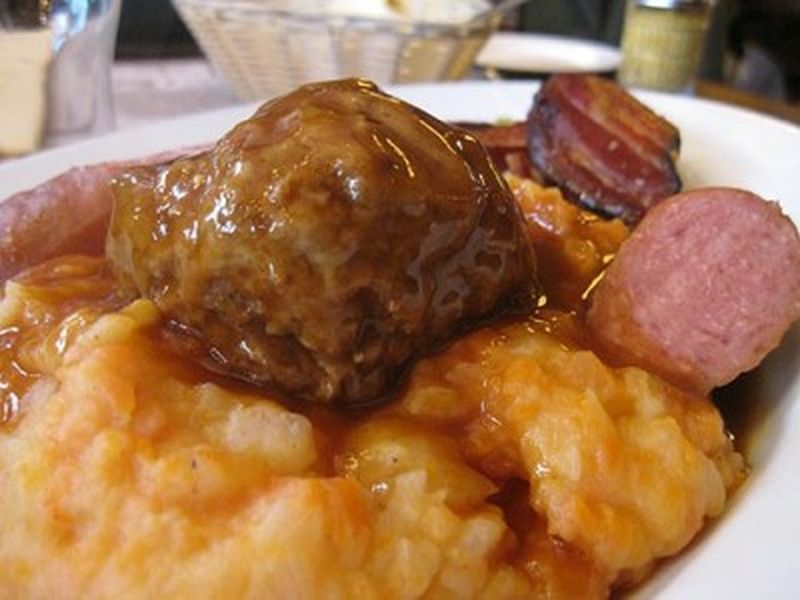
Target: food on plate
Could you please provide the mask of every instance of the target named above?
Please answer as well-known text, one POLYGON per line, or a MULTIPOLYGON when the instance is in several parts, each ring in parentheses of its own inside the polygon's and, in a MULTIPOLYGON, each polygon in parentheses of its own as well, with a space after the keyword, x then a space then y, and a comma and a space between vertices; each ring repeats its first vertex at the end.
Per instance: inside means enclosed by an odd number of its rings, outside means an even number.
POLYGON ((558 74, 549 78, 536 95, 527 121, 495 125, 471 122, 461 123, 482 142, 498 167, 540 183, 555 183, 573 201, 605 217, 621 217, 629 226, 637 223, 650 207, 679 190, 681 183, 675 165, 679 149, 679 133, 673 125, 643 105, 623 89, 609 81, 592 75, 574 74, 558 74))
POLYGON ((639 580, 658 558, 677 552, 698 532, 705 519, 720 514, 728 494, 743 475, 742 459, 733 449, 719 414, 707 397, 687 395, 637 368, 611 369, 577 344, 575 316, 556 310, 467 334, 437 355, 417 362, 401 395, 377 411, 343 414, 328 406, 280 402, 262 391, 213 376, 163 341, 165 321, 152 301, 140 299, 128 304, 117 294, 106 262, 99 257, 56 258, 8 283, 0 308, 0 327, 6 331, 5 354, 30 380, 12 383, 20 393, 19 412, 0 434, 0 564, 0 595, 9 597, 206 596, 346 597, 604 597, 610 588, 639 580))
POLYGON ((651 210, 622 246, 593 295, 586 322, 591 332, 610 355, 626 363, 639 365, 680 385, 688 386, 703 393, 732 381, 736 376, 757 366, 800 316, 800 239, 793 223, 781 212, 780 207, 751 193, 729 188, 711 188, 686 192, 669 198, 651 210))
POLYGON ((619 217, 629 224, 637 223, 652 205, 680 190, 681 183, 675 164, 679 148, 679 132, 674 126, 638 101, 615 83, 593 75, 559 74, 549 78, 538 91, 528 117, 529 152, 532 163, 547 179, 560 187, 566 195, 590 209, 609 216, 619 217))
POLYGON ((543 175, 534 168, 529 158, 527 138, 527 124, 523 122, 516 122, 508 124, 492 124, 472 122, 462 122, 457 125, 468 130, 477 137, 489 154, 497 167, 504 171, 508 171, 518 176, 530 178, 539 183, 543 183, 544 179, 543 175))
MULTIPOLYGON (((636 227, 590 213, 528 177, 507 173, 501 180, 471 133, 452 129, 361 81, 312 85, 266 105, 204 154, 127 170, 114 184, 117 198, 106 256, 59 256, 6 281, 0 314, 0 597, 167 596, 601 598, 640 581, 664 558, 683 550, 708 520, 719 516, 747 471, 715 406, 699 386, 673 385, 656 366, 616 366, 599 341, 618 292, 645 280, 640 253, 654 252, 653 265, 690 284, 707 265, 720 268, 726 282, 762 299, 750 273, 737 280, 736 268, 760 272, 771 281, 780 264, 793 275, 774 287, 781 295, 769 320, 747 313, 775 335, 798 316, 785 297, 797 298, 797 233, 776 208, 742 191, 704 190, 663 201, 636 227), (331 369, 324 375, 269 367, 273 379, 297 373, 299 380, 273 381, 283 394, 229 365, 236 328, 254 314, 265 330, 272 318, 294 324, 289 346, 312 335, 334 347, 356 343, 346 328, 355 322, 391 327, 383 349, 395 359, 404 334, 412 337, 407 373, 380 405, 354 406, 339 396, 315 396, 326 377, 365 390, 354 360, 317 354, 331 369), (436 311, 402 323, 403 305, 390 304, 396 274, 404 268, 436 311), (669 228, 683 223, 690 234, 701 224, 721 240, 682 256, 691 240, 677 235, 668 243, 669 228), (496 313, 518 292, 540 294, 527 312, 496 313), (264 271, 278 287, 258 308, 264 271), (440 312, 452 290, 463 299, 458 312, 440 312), (218 356, 211 371, 189 339, 218 356), (749 239, 731 261, 731 238, 749 239), (349 291, 370 290, 350 307, 349 291), (589 293, 595 294, 586 326, 589 293)), ((48 184, 33 193, 50 209, 65 196, 64 188, 48 184)), ((725 287, 714 307, 730 318, 740 306, 725 287)), ((706 327, 702 310, 688 326, 706 327)), ((88 191, 103 202, 108 197, 93 184, 88 191)), ((25 235, 43 236, 44 229, 27 227, 25 235)), ((268 356, 284 359, 277 344, 268 356)))
POLYGON ((534 247, 537 258, 537 276, 547 294, 548 304, 583 313, 587 291, 602 273, 629 233, 629 228, 619 219, 607 220, 567 202, 557 188, 545 188, 530 179, 507 173, 506 177, 517 201, 522 210, 529 238, 534 247))
POLYGON ((26 269, 56 256, 72 253, 98 254, 103 252, 112 205, 112 199, 109 182, 132 165, 166 161, 203 148, 197 147, 162 153, 141 160, 99 164, 86 167, 76 167, 30 190, 18 193, 0 203, 0 282, 26 269))
POLYGON ((107 163, 83 168, 75 168, 32 190, 20 193, 0 203, 0 280, 4 280, 25 269, 59 254, 72 252, 92 254, 101 253, 111 205, 111 198, 108 181, 123 170, 123 165, 107 163))
POLYGON ((268 103, 224 136, 209 152, 170 163, 133 169, 118 177, 113 186, 115 203, 106 252, 120 280, 154 303, 184 329, 189 344, 199 343, 222 371, 317 402, 369 403, 382 397, 414 357, 447 340, 456 331, 507 307, 516 298, 528 303, 534 299, 535 265, 513 196, 475 138, 381 92, 371 83, 355 79, 308 85, 268 103))

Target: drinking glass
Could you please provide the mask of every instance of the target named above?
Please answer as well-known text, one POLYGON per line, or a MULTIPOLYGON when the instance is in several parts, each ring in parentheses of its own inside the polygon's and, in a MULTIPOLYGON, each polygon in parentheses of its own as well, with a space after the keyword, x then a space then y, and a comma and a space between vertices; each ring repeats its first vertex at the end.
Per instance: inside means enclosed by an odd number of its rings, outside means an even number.
POLYGON ((17 154, 32 150, 40 144, 56 145, 111 129, 114 124, 111 72, 121 0, 0 0, 0 113, 6 113, 0 119, 0 154, 17 154), (17 147, 3 147, 3 138, 18 141, 17 147))

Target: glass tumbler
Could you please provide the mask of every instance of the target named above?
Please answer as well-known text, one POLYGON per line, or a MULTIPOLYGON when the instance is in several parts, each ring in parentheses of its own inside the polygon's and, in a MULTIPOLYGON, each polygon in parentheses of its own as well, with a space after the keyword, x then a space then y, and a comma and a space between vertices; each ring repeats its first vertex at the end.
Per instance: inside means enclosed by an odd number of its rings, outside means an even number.
POLYGON ((14 155, 32 151, 42 145, 57 145, 111 129, 114 124, 111 73, 121 0, 0 0, 0 155, 14 155))

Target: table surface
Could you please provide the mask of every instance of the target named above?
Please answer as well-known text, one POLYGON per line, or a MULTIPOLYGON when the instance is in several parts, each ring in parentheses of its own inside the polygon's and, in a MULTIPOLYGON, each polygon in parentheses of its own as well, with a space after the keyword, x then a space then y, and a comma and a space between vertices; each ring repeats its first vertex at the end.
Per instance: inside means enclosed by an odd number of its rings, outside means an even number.
MULTIPOLYGON (((141 60, 139 61, 118 61, 113 68, 112 75, 117 129, 123 129, 160 120, 192 113, 235 105, 240 102, 234 93, 220 76, 214 72, 209 63, 203 59, 141 60)), ((774 116, 800 125, 800 106, 775 101, 716 83, 702 81, 697 83, 695 90, 697 96, 732 104, 774 116)))
POLYGON ((112 68, 112 80, 116 126, 119 130, 160 120, 234 105, 241 102, 222 78, 214 72, 209 63, 203 59, 153 60, 117 61, 112 68))
POLYGON ((787 103, 773 100, 725 85, 708 81, 699 81, 694 88, 697 96, 731 104, 766 114, 800 125, 800 105, 787 103))

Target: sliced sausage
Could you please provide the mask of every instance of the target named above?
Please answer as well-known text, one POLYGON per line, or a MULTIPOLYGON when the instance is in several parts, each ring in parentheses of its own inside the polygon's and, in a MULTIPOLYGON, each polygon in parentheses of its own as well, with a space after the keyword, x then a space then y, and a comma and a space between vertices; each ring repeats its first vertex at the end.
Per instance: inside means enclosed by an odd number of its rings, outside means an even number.
POLYGON ((529 159, 527 136, 527 124, 523 122, 518 122, 502 125, 493 125, 485 123, 467 122, 459 122, 454 124, 466 129, 478 139, 487 151, 498 169, 505 171, 509 171, 515 175, 528 178, 540 183, 544 183, 544 177, 533 165, 529 159))
POLYGON ((628 224, 637 223, 652 205, 680 190, 681 184, 675 165, 680 142, 678 131, 673 125, 655 113, 614 82, 596 76, 577 74, 558 74, 548 79, 537 94, 528 117, 529 152, 533 166, 561 188, 570 199, 604 216, 620 217, 628 224))
POLYGON ((600 350, 614 362, 640 365, 677 384, 704 393, 757 366, 769 351, 777 346, 790 325, 800 316, 800 240, 794 225, 776 205, 746 191, 728 188, 710 188, 683 193, 667 199, 651 211, 621 248, 592 297, 586 323, 600 350))
POLYGON ((0 282, 27 268, 59 254, 74 253, 101 254, 112 203, 108 182, 125 167, 110 163, 72 169, 32 189, 15 194, 0 204, 0 282))

